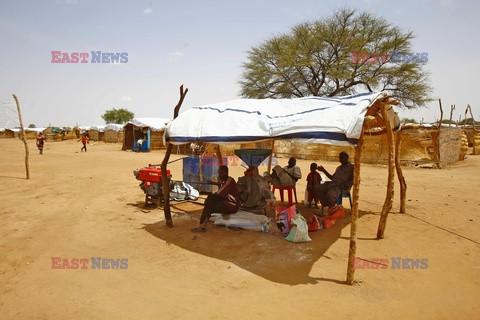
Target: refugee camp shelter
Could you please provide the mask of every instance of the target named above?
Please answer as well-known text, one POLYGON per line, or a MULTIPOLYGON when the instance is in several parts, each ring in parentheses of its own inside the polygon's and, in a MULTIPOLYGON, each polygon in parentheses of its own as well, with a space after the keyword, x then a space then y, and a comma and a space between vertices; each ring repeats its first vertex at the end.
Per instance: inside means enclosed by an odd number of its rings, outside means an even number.
MULTIPOLYGON (((442 167, 455 163, 460 159, 460 154, 462 143, 462 131, 460 127, 444 125, 440 127, 437 125, 404 124, 401 128, 401 137, 402 143, 399 151, 401 164, 405 166, 442 167)), ((278 156, 293 156, 299 159, 335 161, 338 157, 339 152, 346 151, 352 158, 355 151, 354 146, 342 146, 319 144, 304 143, 290 140, 282 140, 275 143, 274 153, 278 156)), ((362 163, 379 164, 387 164, 388 160, 388 146, 386 135, 366 134, 364 138, 365 144, 362 154, 362 163)))
MULTIPOLYGON (((184 112, 167 125, 165 136, 166 141, 171 144, 200 143, 205 142, 217 145, 217 155, 219 162, 223 161, 219 145, 241 144, 270 141, 273 150, 276 140, 292 140, 309 143, 315 143, 339 146, 355 146, 354 166, 353 201, 351 212, 351 229, 347 275, 347 283, 352 285, 354 271, 353 262, 356 252, 357 226, 361 160, 365 134, 377 135, 386 134, 388 143, 388 171, 386 197, 381 213, 377 235, 378 240, 383 238, 388 214, 392 206, 395 169, 400 183, 400 211, 405 213, 406 185, 399 163, 398 148, 400 135, 393 132, 400 127, 399 119, 392 107, 400 103, 384 93, 364 93, 342 97, 309 97, 294 99, 239 99, 215 104, 193 107, 184 112)), ((173 226, 167 200, 164 209, 167 226, 173 226)), ((169 153, 168 149, 162 166, 163 171, 165 171, 169 153)))
POLYGON ((5 137, 8 138, 19 138, 21 133, 21 129, 19 128, 6 128, 5 131, 5 137))
POLYGON ((167 118, 135 118, 125 124, 123 128, 124 139, 123 142, 122 150, 136 150, 138 140, 141 139, 147 141, 143 145, 142 151, 158 150, 166 147, 163 141, 163 137, 166 125, 171 120, 167 118))
POLYGON ((76 131, 75 133, 76 128, 72 128, 67 126, 49 126, 43 131, 45 136, 46 136, 46 141, 60 141, 70 139, 75 139, 76 137, 76 131))
POLYGON ((7 128, 0 128, 0 138, 14 138, 14 132, 7 128))
POLYGON ((107 124, 104 129, 104 139, 106 143, 123 143, 123 124, 107 124))
POLYGON ((93 125, 88 128, 87 132, 90 140, 95 141, 104 141, 104 133, 106 125, 93 125))

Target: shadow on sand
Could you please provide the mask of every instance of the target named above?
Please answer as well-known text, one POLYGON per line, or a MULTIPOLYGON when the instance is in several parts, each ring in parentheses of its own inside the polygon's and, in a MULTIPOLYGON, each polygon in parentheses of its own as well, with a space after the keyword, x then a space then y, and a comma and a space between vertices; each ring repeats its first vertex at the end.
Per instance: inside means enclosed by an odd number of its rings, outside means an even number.
MULTIPOLYGON (((179 206, 171 206, 177 214, 173 218, 175 228, 166 228, 164 221, 144 225, 143 229, 156 237, 186 250, 217 259, 231 262, 244 269, 273 282, 291 285, 306 284, 313 284, 323 280, 340 284, 345 282, 336 279, 316 278, 309 276, 313 264, 326 253, 329 247, 339 239, 343 228, 350 224, 350 210, 346 209, 347 217, 337 220, 336 224, 330 228, 308 233, 313 241, 305 243, 291 243, 286 241, 280 233, 276 232, 274 224, 271 224, 271 229, 269 233, 265 233, 242 230, 236 231, 221 226, 209 225, 206 233, 193 233, 189 230, 197 225, 202 208, 186 213, 179 213, 179 206)), ((359 211, 359 217, 371 212, 359 211)), ((312 214, 304 214, 306 219, 310 218, 312 214)))

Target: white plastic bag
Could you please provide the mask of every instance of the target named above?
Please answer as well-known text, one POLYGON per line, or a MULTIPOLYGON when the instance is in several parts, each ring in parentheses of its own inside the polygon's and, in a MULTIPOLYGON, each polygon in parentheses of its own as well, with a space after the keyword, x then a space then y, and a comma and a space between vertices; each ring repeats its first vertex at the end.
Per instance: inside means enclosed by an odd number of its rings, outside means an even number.
POLYGON ((288 235, 285 239, 288 241, 293 242, 305 242, 312 241, 308 234, 308 226, 306 221, 304 217, 300 214, 296 214, 292 220, 290 221, 294 225, 292 229, 288 235))
POLYGON ((222 215, 217 213, 212 214, 215 218, 214 225, 221 225, 229 227, 238 227, 247 230, 255 231, 268 232, 270 223, 270 219, 263 215, 259 215, 252 213, 244 211, 238 211, 237 213, 229 215, 229 219, 224 219, 222 215))

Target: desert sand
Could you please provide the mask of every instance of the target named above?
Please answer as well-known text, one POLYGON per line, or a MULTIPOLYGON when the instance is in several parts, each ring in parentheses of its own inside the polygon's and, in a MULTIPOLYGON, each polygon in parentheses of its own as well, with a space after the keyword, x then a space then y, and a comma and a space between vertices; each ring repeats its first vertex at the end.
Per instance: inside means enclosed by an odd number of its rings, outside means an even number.
MULTIPOLYGON (((399 214, 398 182, 393 209, 388 218, 385 240, 375 240, 380 211, 385 197, 387 171, 385 166, 363 165, 361 173, 359 232, 357 256, 366 259, 389 259, 395 257, 429 260, 427 269, 360 269, 355 272, 356 285, 345 285, 350 229, 350 205, 344 200, 347 216, 331 228, 310 233, 313 242, 298 244, 289 243, 276 232, 235 231, 212 225, 205 234, 192 234, 190 229, 197 224, 202 207, 197 204, 172 202, 174 229, 166 229, 162 209, 143 207, 144 196, 132 172, 136 168, 161 162, 164 152, 137 153, 120 151, 120 144, 97 143, 81 154, 79 141, 47 142, 44 156, 38 154, 33 141, 29 141, 31 180, 25 180, 23 144, 17 139, 0 139, 0 211, 2 223, 0 229, 0 276, 1 282, 0 319, 68 319, 77 318, 100 319, 403 319, 478 319, 480 313, 480 157, 469 155, 466 160, 440 170, 412 168, 403 168, 407 183, 407 214, 399 214), (52 269, 52 257, 87 259, 94 257, 128 260, 128 269, 52 269)), ((303 200, 304 182, 311 161, 299 160, 304 177, 297 187, 299 200, 303 200)), ((170 166, 175 180, 182 178, 182 164, 180 160, 170 166)), ((301 202, 297 207, 307 219, 314 213, 301 202)), ((231 175, 236 178, 243 173, 243 167, 231 167, 231 175)), ((338 164, 333 162, 321 162, 331 173, 338 164)))

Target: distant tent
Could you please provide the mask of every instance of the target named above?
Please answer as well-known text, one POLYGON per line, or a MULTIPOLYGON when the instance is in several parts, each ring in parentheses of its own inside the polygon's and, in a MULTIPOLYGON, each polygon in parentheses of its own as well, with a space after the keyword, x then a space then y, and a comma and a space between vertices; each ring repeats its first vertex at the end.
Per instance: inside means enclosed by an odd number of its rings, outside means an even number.
POLYGON ((14 136, 14 132, 7 128, 0 128, 0 138, 13 138, 14 136))
POLYGON ((105 125, 96 125, 89 127, 88 131, 89 139, 93 141, 104 141, 104 137, 105 125))
POLYGON ((163 141, 163 137, 166 125, 171 120, 167 118, 135 118, 125 124, 123 128, 124 136, 122 150, 137 150, 137 140, 144 138, 147 142, 143 144, 142 151, 158 150, 166 147, 163 141))
POLYGON ((123 124, 107 124, 104 129, 104 138, 105 142, 112 143, 123 143, 123 124))
POLYGON ((47 128, 25 128, 25 134, 26 138, 31 140, 36 139, 37 135, 41 132, 45 134, 45 132, 47 128))
MULTIPOLYGON (((46 141, 60 141, 68 139, 75 139, 76 137, 76 131, 77 127, 74 128, 68 127, 55 126, 55 127, 51 126, 42 131, 46 137, 46 141)), ((31 128, 34 129, 36 128, 31 128)))

